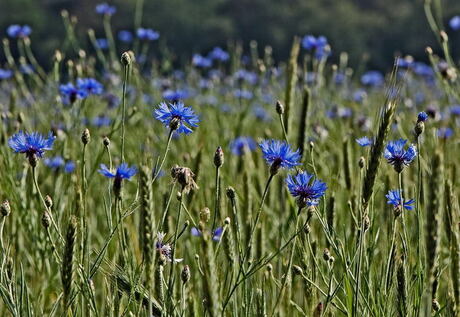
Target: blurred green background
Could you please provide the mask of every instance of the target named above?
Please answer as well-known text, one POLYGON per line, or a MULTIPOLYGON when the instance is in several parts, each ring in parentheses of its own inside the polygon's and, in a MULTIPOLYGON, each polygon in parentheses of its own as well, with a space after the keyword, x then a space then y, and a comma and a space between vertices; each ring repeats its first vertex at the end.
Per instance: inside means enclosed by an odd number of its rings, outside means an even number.
MULTIPOLYGON (((419 60, 425 60, 424 48, 429 44, 437 48, 436 38, 430 29, 424 14, 423 0, 145 0, 143 13, 142 26, 153 28, 161 32, 161 39, 156 47, 167 47, 180 60, 189 60, 192 53, 206 52, 216 45, 225 46, 228 40, 241 40, 247 49, 250 40, 257 40, 260 50, 266 45, 272 46, 275 58, 284 59, 288 54, 293 35, 324 35, 328 38, 333 50, 332 60, 337 60, 338 53, 345 51, 350 54, 350 62, 354 66, 365 60, 367 68, 385 69, 391 66, 393 56, 399 53, 412 55, 419 60), (369 56, 369 60, 363 59, 365 55, 369 56)), ((88 45, 86 30, 94 27, 97 37, 103 37, 102 18, 95 13, 95 6, 102 1, 86 0, 0 0, 0 33, 2 37, 6 36, 6 28, 13 23, 28 24, 33 28, 32 39, 34 49, 42 62, 48 62, 55 49, 61 46, 65 34, 60 12, 65 9, 78 18, 79 39, 88 45)), ((115 33, 121 29, 133 30, 136 0, 106 1, 117 8, 117 13, 111 18, 115 33)), ((447 23, 450 17, 460 14, 460 0, 443 0, 443 21, 453 43, 460 43, 460 31, 454 32, 448 28, 447 23)), ((453 56, 459 56, 460 45, 453 45, 453 56)))

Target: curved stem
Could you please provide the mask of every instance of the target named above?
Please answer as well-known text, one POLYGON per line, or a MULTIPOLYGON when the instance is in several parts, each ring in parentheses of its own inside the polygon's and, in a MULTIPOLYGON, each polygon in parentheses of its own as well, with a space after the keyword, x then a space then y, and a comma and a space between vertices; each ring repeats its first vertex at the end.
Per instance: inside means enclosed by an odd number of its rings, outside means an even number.
POLYGON ((125 64, 124 69, 124 75, 123 86, 122 91, 123 89, 122 96, 122 118, 121 145, 121 153, 122 163, 126 162, 125 161, 124 153, 125 149, 125 129, 126 109, 126 87, 128 79, 128 72, 129 66, 125 64))
POLYGON ((172 137, 174 130, 171 129, 168 136, 168 139, 166 147, 162 160, 160 164, 155 170, 155 174, 153 178, 152 179, 151 184, 153 184, 155 182, 159 175, 164 164, 168 153, 170 148, 170 144, 172 139, 172 137))

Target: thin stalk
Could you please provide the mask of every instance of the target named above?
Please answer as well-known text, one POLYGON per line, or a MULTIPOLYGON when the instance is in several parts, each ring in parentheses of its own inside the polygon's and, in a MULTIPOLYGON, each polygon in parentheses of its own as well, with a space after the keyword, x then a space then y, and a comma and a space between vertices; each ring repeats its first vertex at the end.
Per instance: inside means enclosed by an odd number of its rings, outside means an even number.
POLYGON ((126 162, 125 161, 124 152, 125 154, 125 129, 126 109, 126 87, 128 79, 128 75, 129 65, 124 65, 124 77, 122 91, 122 113, 121 142, 121 153, 122 163, 126 162))
POLYGON ((152 184, 155 182, 159 175, 164 164, 168 153, 170 148, 170 144, 172 139, 172 137, 174 130, 171 129, 168 136, 168 139, 165 151, 161 162, 159 166, 155 171, 155 175, 153 177, 151 182, 152 184))

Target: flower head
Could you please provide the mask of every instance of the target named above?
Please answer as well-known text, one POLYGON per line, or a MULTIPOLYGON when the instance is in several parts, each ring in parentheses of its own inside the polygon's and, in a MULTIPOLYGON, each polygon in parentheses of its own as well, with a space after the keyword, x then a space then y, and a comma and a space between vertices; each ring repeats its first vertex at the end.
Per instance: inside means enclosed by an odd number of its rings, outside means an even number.
POLYGON ((32 30, 31 29, 28 25, 23 25, 23 26, 15 24, 14 25, 10 25, 7 29, 7 33, 9 37, 14 38, 23 38, 28 37, 31 33, 32 30))
POLYGON ((120 30, 118 33, 118 39, 123 42, 128 43, 132 41, 133 39, 133 35, 131 31, 127 30, 120 30))
POLYGON ((194 112, 191 107, 184 106, 184 105, 181 101, 171 104, 161 103, 158 107, 154 112, 154 117, 158 120, 162 122, 166 127, 169 127, 179 133, 189 134, 193 132, 190 127, 198 127, 197 123, 199 122, 198 116, 194 112))
POLYGON ((137 170, 135 166, 129 167, 127 163, 122 163, 122 164, 118 166, 115 172, 110 171, 108 167, 104 164, 100 165, 99 173, 100 173, 106 177, 111 178, 120 179, 126 179, 128 180, 137 173, 137 170))
POLYGON ((267 163, 271 165, 271 170, 272 174, 276 174, 279 168, 283 168, 290 169, 300 164, 299 161, 301 157, 299 150, 294 151, 290 148, 289 144, 284 141, 272 140, 266 140, 259 144, 259 145, 263 153, 263 156, 267 163))
POLYGON ((116 7, 114 6, 112 6, 106 3, 102 3, 97 5, 95 10, 97 14, 112 16, 116 11, 116 7))
POLYGON ((390 164, 394 166, 395 170, 399 173, 403 170, 404 166, 408 166, 415 158, 417 155, 417 151, 415 145, 410 145, 406 151, 404 147, 408 140, 400 139, 395 141, 390 141, 387 145, 384 152, 384 156, 390 164))
POLYGON ((428 115, 424 112, 420 112, 417 117, 417 122, 423 122, 427 121, 428 117, 428 115))
POLYGON ((43 157, 45 151, 51 150, 55 139, 55 136, 50 132, 47 137, 42 136, 41 134, 37 132, 29 133, 20 131, 11 137, 8 141, 9 146, 17 153, 24 153, 31 163, 31 164, 38 159, 43 157))
MULTIPOLYGON (((212 234, 212 240, 215 241, 220 241, 223 231, 223 227, 219 227, 215 229, 212 234)), ((197 228, 196 227, 192 227, 191 230, 191 234, 194 236, 202 236, 202 232, 197 228)))
POLYGON ((369 71, 362 75, 361 79, 361 83, 364 85, 369 86, 373 86, 373 87, 377 86, 381 86, 384 82, 384 78, 382 74, 378 71, 369 71))
POLYGON ((13 73, 11 70, 3 69, 0 68, 0 80, 3 80, 8 79, 12 77, 13 73))
POLYGON ((453 129, 452 129, 449 127, 442 127, 438 129, 437 134, 439 138, 443 139, 447 139, 451 137, 454 133, 453 129))
POLYGON ((223 62, 228 60, 229 58, 230 57, 228 52, 224 51, 221 47, 214 47, 212 51, 208 54, 208 57, 215 60, 221 61, 223 62))
POLYGON ((201 56, 203 55, 198 54, 194 54, 192 60, 192 64, 197 67, 207 68, 212 66, 212 60, 209 58, 201 56))
POLYGON ((59 89, 63 103, 66 104, 70 104, 74 103, 77 99, 81 99, 86 98, 88 94, 85 90, 77 88, 71 83, 67 83, 69 84, 64 84, 60 85, 59 89))
POLYGON ((406 210, 413 210, 415 206, 412 206, 415 202, 414 198, 404 202, 403 201, 405 200, 401 197, 401 193, 400 190, 390 190, 386 196, 387 200, 388 199, 387 203, 392 205, 396 208, 400 208, 401 206, 401 202, 403 202, 403 206, 406 210))
POLYGON ((77 87, 79 90, 83 90, 85 92, 89 95, 94 94, 94 95, 98 95, 102 94, 103 90, 103 85, 95 79, 93 78, 78 78, 77 81, 77 87))
POLYGON ((301 208, 305 206, 314 206, 318 204, 320 198, 324 195, 327 188, 326 183, 316 179, 312 180, 313 176, 307 172, 301 172, 296 175, 288 175, 286 179, 286 183, 291 194, 291 195, 297 199, 298 206, 301 208))
POLYGON ((455 16, 451 18, 449 22, 449 26, 455 31, 460 30, 460 16, 455 16))
MULTIPOLYGON (((172 262, 172 249, 169 243, 165 243, 164 240, 164 236, 165 238, 166 234, 162 232, 158 232, 157 237, 157 242, 156 240, 155 246, 160 255, 164 257, 167 261, 172 262)), ((174 259, 174 262, 180 262, 184 259, 174 259)))
POLYGON ((254 151, 256 149, 257 145, 255 141, 250 137, 246 137, 242 136, 238 137, 231 142, 230 144, 230 148, 232 153, 239 156, 243 155, 248 152, 254 151))
POLYGON ((152 41, 157 40, 160 36, 159 32, 152 30, 154 29, 144 28, 138 28, 137 31, 137 36, 140 40, 147 41, 152 41))
POLYGON ((373 144, 373 141, 366 136, 356 139, 356 141, 361 147, 365 147, 370 146, 373 144))

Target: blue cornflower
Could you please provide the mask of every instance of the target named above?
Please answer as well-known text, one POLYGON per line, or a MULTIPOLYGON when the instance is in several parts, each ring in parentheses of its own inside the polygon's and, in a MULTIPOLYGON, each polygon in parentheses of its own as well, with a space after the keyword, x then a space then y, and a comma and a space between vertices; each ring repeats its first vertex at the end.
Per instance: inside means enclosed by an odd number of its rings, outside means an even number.
POLYGON ((384 156, 390 164, 394 166, 395 170, 399 173, 403 170, 404 166, 408 166, 415 158, 417 155, 417 150, 414 145, 410 145, 406 151, 404 147, 408 140, 400 139, 395 141, 390 141, 387 145, 384 152, 384 156))
POLYGON ((214 47, 212 51, 209 53, 208 57, 215 60, 221 61, 223 62, 228 60, 229 58, 229 53, 228 53, 221 48, 219 47, 214 47))
POLYGON ((232 153, 239 156, 243 155, 248 152, 254 151, 257 147, 257 143, 250 137, 240 136, 233 140, 230 144, 230 148, 232 153))
POLYGON ((420 112, 417 117, 417 122, 423 122, 427 121, 428 117, 428 115, 424 112, 420 112))
POLYGON ((268 122, 272 120, 272 118, 269 112, 263 107, 259 105, 258 106, 254 106, 252 110, 252 113, 256 118, 257 119, 261 121, 268 122))
POLYGON ((59 88, 62 100, 64 104, 72 104, 78 99, 82 99, 86 97, 88 95, 86 91, 75 87, 72 83, 67 83, 69 84, 61 84, 59 88))
POLYGON ((364 73, 361 78, 361 83, 366 86, 370 86, 374 87, 377 86, 381 86, 384 82, 384 78, 382 74, 378 71, 369 71, 365 73, 364 73))
POLYGON ((98 95, 102 94, 103 90, 103 85, 95 79, 93 78, 78 78, 77 81, 77 85, 78 89, 82 90, 88 94, 86 95, 92 95, 90 94, 98 95))
POLYGON ((239 99, 241 99, 239 98, 248 100, 251 99, 253 97, 253 93, 250 91, 243 89, 236 89, 233 93, 234 97, 239 99))
POLYGON ((13 73, 11 70, 3 69, 0 68, 0 80, 3 80, 8 79, 12 77, 13 73))
POLYGON ((451 115, 458 116, 460 116, 460 105, 456 104, 458 105, 452 105, 449 110, 451 115))
POLYGON ((370 139, 366 136, 356 139, 356 141, 361 147, 365 147, 370 146, 373 144, 373 140, 370 139))
MULTIPOLYGON (((223 231, 223 227, 219 227, 215 229, 212 234, 212 240, 215 241, 220 241, 223 231)), ((191 234, 194 236, 202 236, 202 232, 197 228, 196 227, 192 227, 191 230, 191 234)))
POLYGON ((114 6, 112 6, 106 3, 102 3, 97 5, 95 10, 97 14, 106 15, 112 16, 115 12, 116 14, 116 7, 114 6))
POLYGON ((115 172, 110 171, 108 167, 104 164, 100 165, 99 173, 100 173, 106 177, 111 178, 120 179, 126 179, 128 180, 137 173, 137 170, 135 166, 129 167, 130 166, 126 163, 122 163, 122 164, 118 166, 115 172))
POLYGON ((43 161, 46 166, 56 171, 65 165, 65 163, 64 159, 60 156, 54 156, 56 157, 49 158, 45 158, 44 161, 43 161))
POLYGON ((7 29, 7 33, 9 37, 14 38, 23 38, 28 37, 31 33, 32 30, 31 29, 28 25, 23 25, 23 26, 15 24, 14 25, 10 25, 7 29))
POLYGON ((100 115, 93 118, 92 117, 91 123, 92 125, 97 127, 110 126, 110 125, 112 122, 112 121, 108 116, 102 115, 100 115))
POLYGON ((197 67, 206 68, 208 68, 212 66, 212 60, 209 58, 203 57, 202 55, 198 54, 194 54, 192 60, 192 64, 197 67))
POLYGON ((455 16, 451 18, 449 22, 449 27, 450 25, 451 29, 456 30, 454 31, 460 30, 460 16, 455 16))
POLYGON ((157 40, 160 36, 159 32, 152 30, 154 29, 144 28, 138 28, 137 31, 137 37, 141 40, 148 41, 152 41, 157 40))
POLYGON ((123 42, 128 43, 132 41, 133 39, 133 35, 131 31, 126 30, 122 30, 118 32, 118 39, 123 42))
POLYGON ((303 37, 302 42, 302 47, 307 50, 316 50, 324 48, 328 43, 327 38, 323 36, 316 37, 312 35, 307 35, 303 37))
POLYGON ((307 172, 301 172, 296 175, 288 175, 286 178, 286 183, 290 192, 292 196, 296 198, 298 206, 302 208, 306 206, 314 206, 318 205, 320 199, 325 193, 327 189, 327 184, 317 179, 312 180, 313 176, 307 172))
POLYGON ((28 75, 33 74, 34 70, 33 66, 29 64, 24 64, 20 65, 20 69, 19 67, 21 73, 28 75))
POLYGON ((173 103, 175 103, 179 101, 180 100, 188 98, 189 94, 188 91, 184 90, 173 90, 169 89, 163 92, 163 98, 173 103))
POLYGON ((67 173, 72 173, 75 169, 76 167, 75 162, 74 162, 70 160, 66 162, 64 166, 64 172, 67 173))
POLYGON ((449 127, 442 127, 438 129, 437 134, 439 138, 443 139, 447 139, 451 137, 454 133, 453 129, 452 129, 449 127))
POLYGON ((154 117, 172 130, 176 130, 177 133, 182 133, 189 134, 193 132, 190 127, 198 127, 197 123, 200 121, 197 115, 196 115, 191 107, 184 106, 183 102, 179 102, 167 105, 166 103, 162 102, 154 112, 154 117))
POLYGON ((270 171, 273 176, 278 172, 279 168, 283 168, 290 169, 300 164, 299 161, 301 157, 299 150, 293 152, 289 144, 284 141, 272 140, 265 140, 259 144, 263 154, 263 157, 266 161, 271 166, 270 171))
POLYGON ((414 198, 404 202, 402 201, 404 201, 402 197, 401 198, 401 194, 400 190, 390 190, 386 196, 387 200, 388 199, 387 203, 393 205, 395 209, 400 209, 401 205, 401 202, 403 202, 403 207, 407 210, 413 210, 415 206, 412 206, 415 202, 414 198))
POLYGON ((246 69, 239 69, 233 75, 236 80, 244 81, 252 85, 254 85, 256 84, 258 79, 258 75, 254 72, 245 70, 246 69))
POLYGON ((46 138, 37 132, 29 133, 20 131, 12 136, 8 141, 9 146, 13 149, 15 153, 24 153, 29 160, 30 164, 35 167, 38 159, 43 157, 45 151, 51 150, 55 139, 55 136, 50 132, 46 138))
POLYGON ((102 50, 105 50, 109 48, 109 43, 107 39, 103 38, 98 38, 97 40, 96 38, 96 42, 97 48, 98 48, 102 50))

